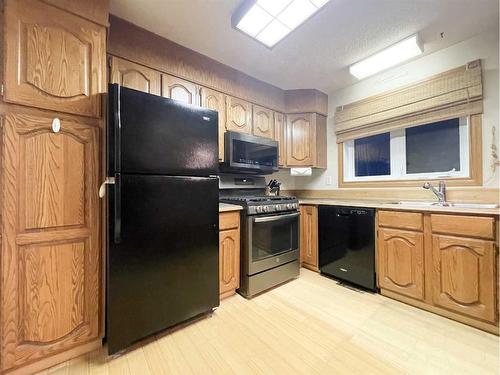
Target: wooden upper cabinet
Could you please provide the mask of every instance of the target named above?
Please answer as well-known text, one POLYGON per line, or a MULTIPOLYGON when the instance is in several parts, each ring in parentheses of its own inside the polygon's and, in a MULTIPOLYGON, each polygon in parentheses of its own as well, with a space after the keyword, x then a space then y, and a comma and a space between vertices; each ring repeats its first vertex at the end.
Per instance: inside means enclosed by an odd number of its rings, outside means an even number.
POLYGON ((378 234, 378 272, 379 286, 406 296, 420 300, 424 300, 424 247, 423 234, 418 232, 380 228, 378 234))
POLYGON ((177 77, 166 74, 162 74, 161 78, 162 80, 162 96, 169 98, 188 104, 198 105, 200 104, 198 90, 198 86, 191 82, 181 79, 177 77))
POLYGON ((218 126, 219 134, 218 132, 219 140, 219 160, 223 162, 224 156, 224 143, 225 121, 225 98, 223 93, 203 87, 200 89, 201 99, 201 106, 207 108, 214 110, 218 112, 218 120, 219 128, 218 126))
POLYGON ((1 371, 28 364, 100 337, 101 307, 102 296, 101 245, 99 238, 99 220, 100 212, 98 198, 99 155, 98 128, 70 118, 60 118, 60 131, 53 132, 53 118, 34 110, 32 114, 6 113, 4 124, 2 159, 4 171, 3 188, 6 199, 4 203, 2 215, 3 240, 0 284, 1 293, 1 352, 0 357, 1 371))
POLYGON ((286 161, 286 165, 292 167, 306 167, 327 168, 326 117, 315 113, 305 113, 303 114, 289 114, 286 116, 287 120, 286 131, 286 150, 287 156, 286 161))
POLYGON ((327 119, 325 116, 318 114, 312 114, 314 121, 315 129, 314 136, 315 134, 314 145, 314 159, 313 166, 319 168, 327 168, 327 119))
POLYGON ((250 134, 252 133, 252 106, 249 102, 230 96, 226 96, 226 130, 240 132, 250 134))
POLYGON ((274 124, 273 111, 269 109, 257 105, 253 105, 253 135, 274 139, 274 124))
POLYGON ((288 114, 287 119, 287 166, 313 166, 314 159, 313 154, 315 151, 314 138, 315 140, 315 131, 311 114, 288 114))
POLYGON ((143 66, 111 55, 111 67, 110 82, 119 84, 119 85, 152 94, 160 95, 161 91, 161 73, 152 69, 143 66))
POLYGON ((82 18, 36 0, 7 0, 5 7, 5 37, 6 41, 5 56, 5 101, 30 106, 94 117, 101 117, 101 99, 99 94, 107 91, 105 79, 106 73, 106 29, 82 18))
POLYGON ((497 322, 495 307, 497 303, 496 299, 496 286, 497 278, 496 273, 495 246, 494 242, 490 241, 439 235, 432 235, 432 267, 433 301, 434 305, 475 318, 491 322, 497 322))
POLYGON ((318 269, 318 210, 316 206, 306 205, 300 205, 300 253, 301 263, 308 265, 314 269, 318 269))
POLYGON ((274 138, 279 144, 279 166, 286 166, 286 128, 285 117, 282 113, 274 112, 274 138))

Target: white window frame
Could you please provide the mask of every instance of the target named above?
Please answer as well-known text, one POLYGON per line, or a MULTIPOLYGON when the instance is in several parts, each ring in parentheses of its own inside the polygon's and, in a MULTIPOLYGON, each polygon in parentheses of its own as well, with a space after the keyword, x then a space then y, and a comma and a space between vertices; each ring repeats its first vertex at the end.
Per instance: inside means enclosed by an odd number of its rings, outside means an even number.
MULTIPOLYGON (((355 176, 355 159, 354 140, 344 141, 343 148, 343 160, 344 182, 388 181, 411 180, 437 179, 458 178, 470 178, 470 117, 459 117, 460 166, 460 172, 455 170, 438 172, 424 173, 407 173, 406 168, 406 153, 405 128, 395 130, 390 132, 390 153, 391 175, 367 176, 355 176)), ((431 123, 425 123, 416 126, 427 125, 431 123)))

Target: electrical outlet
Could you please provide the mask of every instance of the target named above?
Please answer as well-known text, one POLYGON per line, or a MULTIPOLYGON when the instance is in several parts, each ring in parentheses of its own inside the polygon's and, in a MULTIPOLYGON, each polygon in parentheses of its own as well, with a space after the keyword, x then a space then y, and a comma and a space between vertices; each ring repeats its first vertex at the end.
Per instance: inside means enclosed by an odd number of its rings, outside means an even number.
POLYGON ((332 185, 333 181, 332 176, 327 176, 326 179, 326 184, 328 185, 332 185))

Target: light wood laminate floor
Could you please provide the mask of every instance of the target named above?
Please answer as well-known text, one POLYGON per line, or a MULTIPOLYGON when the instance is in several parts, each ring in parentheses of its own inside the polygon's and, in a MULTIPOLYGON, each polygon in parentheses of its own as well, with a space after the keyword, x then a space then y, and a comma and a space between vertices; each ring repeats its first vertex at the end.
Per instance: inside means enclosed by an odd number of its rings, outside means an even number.
POLYGON ((200 374, 426 374, 498 374, 499 350, 498 337, 430 313, 411 307, 376 294, 362 293, 340 286, 334 281, 302 268, 300 278, 274 289, 251 300, 247 300, 237 295, 224 300, 214 314, 164 336, 159 336, 145 345, 115 358, 106 357, 105 349, 72 360, 41 373, 46 374, 117 374, 123 375, 200 374))

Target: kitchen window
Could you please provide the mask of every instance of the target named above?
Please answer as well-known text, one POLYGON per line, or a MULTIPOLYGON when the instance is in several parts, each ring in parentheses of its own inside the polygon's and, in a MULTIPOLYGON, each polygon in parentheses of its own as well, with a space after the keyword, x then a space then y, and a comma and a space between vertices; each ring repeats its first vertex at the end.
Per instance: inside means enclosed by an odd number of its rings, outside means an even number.
POLYGON ((461 178, 466 178, 470 177, 469 164, 469 117, 458 117, 445 120, 401 129, 347 141, 343 143, 343 166, 344 182, 399 180, 411 180, 461 178))

